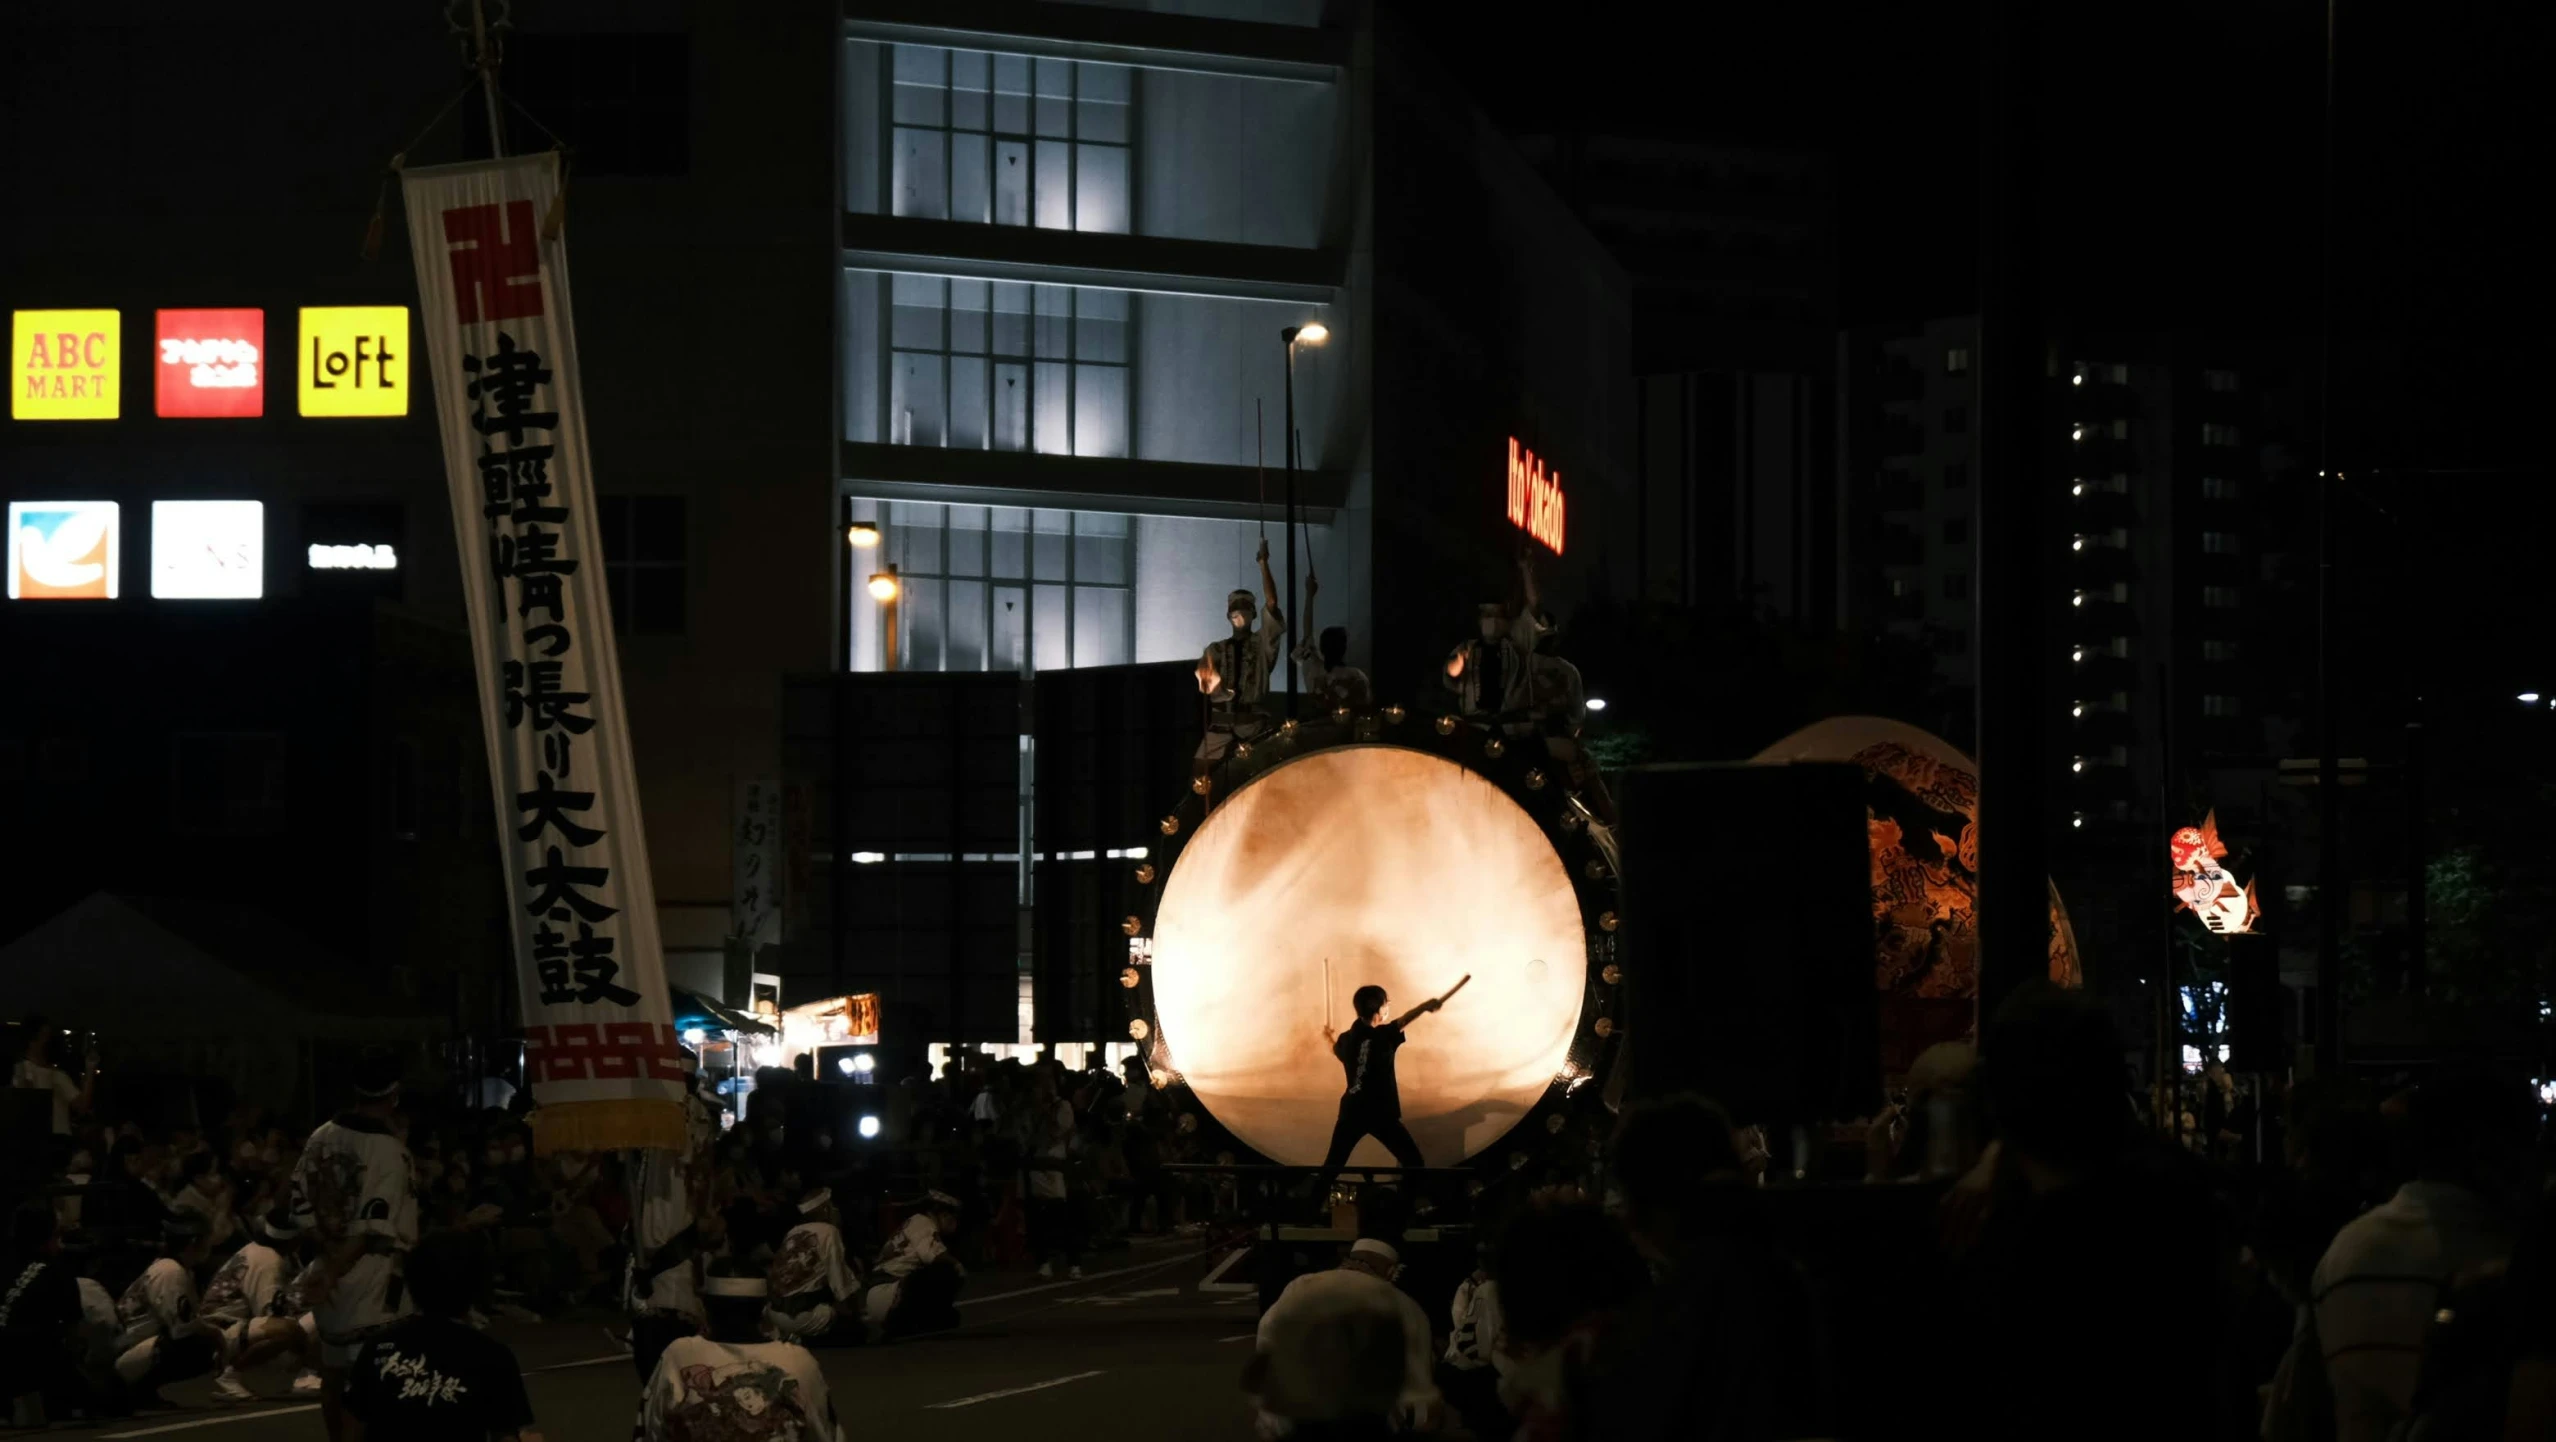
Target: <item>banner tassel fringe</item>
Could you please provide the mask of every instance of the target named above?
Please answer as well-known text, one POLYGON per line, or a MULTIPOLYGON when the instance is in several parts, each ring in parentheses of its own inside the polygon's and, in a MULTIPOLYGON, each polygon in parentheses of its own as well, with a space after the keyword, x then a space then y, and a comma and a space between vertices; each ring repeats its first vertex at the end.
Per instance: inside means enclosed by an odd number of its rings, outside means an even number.
POLYGON ((544 1105, 536 1108, 525 1117, 533 1136, 536 1156, 548 1156, 564 1152, 592 1152, 631 1149, 682 1151, 688 1146, 687 1119, 684 1104, 674 1100, 614 1099, 544 1105))

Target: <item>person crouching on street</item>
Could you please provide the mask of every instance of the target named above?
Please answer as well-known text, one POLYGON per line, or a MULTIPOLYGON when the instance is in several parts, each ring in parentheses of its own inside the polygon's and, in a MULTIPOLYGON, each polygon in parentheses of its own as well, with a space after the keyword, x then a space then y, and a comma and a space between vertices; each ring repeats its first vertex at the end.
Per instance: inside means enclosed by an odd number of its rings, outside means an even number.
POLYGON ((733 1265, 721 1263, 701 1282, 708 1333, 670 1341, 644 1391, 636 1436, 640 1442, 694 1442, 714 1438, 793 1438, 803 1442, 846 1442, 823 1374, 811 1352, 796 1342, 761 1340, 770 1288, 765 1277, 732 1275, 733 1265))
POLYGON ((947 1245, 959 1226, 960 1205, 956 1198, 932 1190, 882 1249, 874 1274, 878 1279, 866 1293, 865 1319, 886 1338, 947 1329, 957 1326, 956 1297, 967 1274, 947 1245))
POLYGON ((816 1187, 797 1203, 798 1221, 787 1234, 770 1267, 767 1316, 773 1335, 809 1346, 858 1344, 863 1335, 862 1291, 846 1259, 837 1210, 830 1188, 816 1187))

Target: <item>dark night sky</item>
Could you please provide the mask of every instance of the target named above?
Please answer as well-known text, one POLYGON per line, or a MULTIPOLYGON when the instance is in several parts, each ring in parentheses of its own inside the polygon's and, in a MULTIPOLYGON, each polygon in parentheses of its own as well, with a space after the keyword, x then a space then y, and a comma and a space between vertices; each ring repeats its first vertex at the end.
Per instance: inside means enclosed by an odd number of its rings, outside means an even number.
MULTIPOLYGON (((2544 278, 2550 238, 2536 219, 2556 164, 2556 9, 2454 0, 2411 7, 2341 0, 2334 265, 2336 468, 2362 470, 2350 492, 2345 563, 2374 706, 2410 692, 2556 690, 2556 659, 2538 635, 2543 610, 2514 582, 2544 571, 2543 537, 2555 519, 2541 433, 2555 313, 2544 278)), ((2050 8, 2039 70, 2044 252, 2053 311, 2089 325, 2215 336, 2292 353, 2312 372, 2320 332, 2321 142, 2325 8, 2321 0, 2117 0, 2050 8)), ((1539 130, 1573 114, 1590 130, 1813 148, 1833 156, 1838 182, 1840 321, 1850 325, 1964 312, 1976 304, 1980 50, 1978 0, 1910 7, 1809 0, 1797 5, 1705 9, 1684 35, 1622 26, 1482 28, 1447 37, 1444 54, 1503 126, 1539 130)))

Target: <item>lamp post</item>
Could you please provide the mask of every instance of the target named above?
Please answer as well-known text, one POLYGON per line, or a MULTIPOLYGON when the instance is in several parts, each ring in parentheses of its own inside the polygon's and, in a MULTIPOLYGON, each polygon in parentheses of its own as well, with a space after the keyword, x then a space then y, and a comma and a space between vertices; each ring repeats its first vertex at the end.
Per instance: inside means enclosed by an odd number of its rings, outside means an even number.
POLYGON ((1293 364, 1298 344, 1318 346, 1328 340, 1328 327, 1318 321, 1282 329, 1286 359, 1285 382, 1285 490, 1284 495, 1287 582, 1285 590, 1287 718, 1295 720, 1297 709, 1297 667, 1292 629, 1298 623, 1296 593, 1297 552, 1296 507, 1297 442, 1293 405, 1293 364))
POLYGON ((897 564, 890 561, 882 572, 872 574, 868 581, 869 592, 881 607, 884 637, 883 670, 893 672, 899 670, 900 650, 899 606, 901 595, 901 580, 897 564))

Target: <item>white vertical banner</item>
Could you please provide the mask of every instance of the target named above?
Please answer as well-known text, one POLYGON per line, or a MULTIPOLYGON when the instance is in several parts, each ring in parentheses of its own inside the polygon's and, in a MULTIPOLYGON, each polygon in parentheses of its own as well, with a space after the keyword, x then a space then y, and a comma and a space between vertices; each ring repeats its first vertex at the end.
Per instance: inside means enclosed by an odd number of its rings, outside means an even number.
POLYGON ((550 228, 560 183, 556 156, 544 155, 404 171, 404 188, 428 354, 454 512, 512 917, 538 1151, 684 1146, 686 1082, 672 1021, 606 587, 576 354, 564 241, 550 228))
POLYGON ((779 784, 768 778, 741 780, 735 786, 731 934, 752 948, 765 940, 763 933, 780 911, 779 876, 781 806, 779 784))

